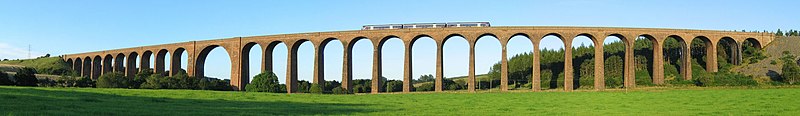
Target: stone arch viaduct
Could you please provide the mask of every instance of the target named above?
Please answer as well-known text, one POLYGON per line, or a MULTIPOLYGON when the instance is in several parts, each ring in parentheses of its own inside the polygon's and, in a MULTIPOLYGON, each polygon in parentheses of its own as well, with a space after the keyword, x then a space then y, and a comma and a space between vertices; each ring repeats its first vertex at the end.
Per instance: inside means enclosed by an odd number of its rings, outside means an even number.
MULTIPOLYGON (((231 65, 231 85, 237 90, 243 90, 249 81, 249 53, 252 47, 257 45, 261 47, 262 54, 261 65, 262 72, 272 70, 272 55, 273 49, 278 43, 283 43, 287 46, 286 87, 289 93, 297 92, 297 49, 302 42, 310 42, 315 46, 313 83, 324 82, 323 53, 326 44, 342 44, 344 48, 342 70, 342 87, 347 90, 352 91, 352 49, 356 41, 364 40, 373 42, 373 57, 372 80, 377 80, 381 75, 381 51, 384 41, 393 38, 398 38, 402 40, 405 47, 403 81, 403 92, 410 92, 412 73, 411 47, 417 39, 424 37, 432 38, 437 43, 435 91, 443 91, 443 45, 449 38, 458 36, 465 38, 469 44, 469 57, 468 90, 475 91, 475 44, 479 38, 486 36, 498 38, 502 47, 501 68, 501 90, 508 91, 508 66, 506 46, 511 37, 518 36, 523 36, 529 39, 533 45, 533 71, 532 80, 533 84, 532 91, 540 91, 540 77, 539 48, 540 40, 546 36, 555 36, 561 39, 565 48, 571 48, 572 40, 579 36, 586 36, 593 41, 595 49, 594 54, 603 54, 603 44, 605 37, 614 36, 619 38, 625 44, 623 78, 625 87, 635 87, 633 60, 634 55, 633 44, 636 38, 644 37, 653 42, 653 59, 663 59, 663 42, 668 38, 676 38, 682 46, 681 64, 680 73, 686 79, 691 79, 691 68, 686 68, 690 63, 691 43, 694 38, 701 38, 707 47, 706 51, 706 71, 717 72, 716 46, 725 43, 720 40, 732 40, 732 54, 734 64, 741 61, 741 46, 744 41, 753 41, 758 49, 773 41, 774 36, 769 33, 676 29, 640 28, 583 27, 522 26, 515 27, 484 27, 402 29, 386 30, 366 30, 302 33, 228 38, 136 47, 65 55, 61 57, 83 76, 95 79, 105 73, 114 71, 121 72, 129 76, 135 75, 139 69, 135 67, 149 67, 153 65, 156 74, 165 72, 165 68, 169 68, 175 75, 175 70, 180 70, 181 56, 185 51, 188 55, 188 65, 186 71, 189 76, 203 76, 206 57, 211 50, 217 47, 222 47, 229 54, 231 65), (342 43, 330 43, 331 40, 338 40, 342 43), (170 54, 171 59, 164 59, 166 54, 170 54), (170 64, 164 64, 166 60, 170 60, 170 64), (150 60, 155 60, 154 64, 150 64, 150 60), (136 59, 142 60, 138 65, 136 59), (155 55, 154 59, 150 59, 151 55, 155 55)), ((565 49, 564 87, 565 91, 573 91, 572 49, 565 49)), ((604 90, 604 78, 603 55, 594 55, 594 84, 596 90, 604 90)), ((653 60, 652 81, 656 84, 664 84, 663 60, 653 60)), ((378 93, 380 81, 372 81, 372 93, 378 93)))

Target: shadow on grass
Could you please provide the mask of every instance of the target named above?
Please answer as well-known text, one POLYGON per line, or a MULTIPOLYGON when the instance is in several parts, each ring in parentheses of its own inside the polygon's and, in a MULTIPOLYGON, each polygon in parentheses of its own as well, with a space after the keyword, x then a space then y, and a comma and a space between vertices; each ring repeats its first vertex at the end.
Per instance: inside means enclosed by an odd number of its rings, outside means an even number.
POLYGON ((232 115, 342 115, 375 112, 380 110, 372 108, 370 104, 323 103, 306 103, 287 101, 274 100, 268 101, 242 101, 226 100, 221 98, 215 99, 186 99, 128 96, 100 93, 81 92, 66 90, 46 90, 31 88, 0 87, 0 115, 38 115, 47 114, 52 115, 56 114, 61 115, 232 115))

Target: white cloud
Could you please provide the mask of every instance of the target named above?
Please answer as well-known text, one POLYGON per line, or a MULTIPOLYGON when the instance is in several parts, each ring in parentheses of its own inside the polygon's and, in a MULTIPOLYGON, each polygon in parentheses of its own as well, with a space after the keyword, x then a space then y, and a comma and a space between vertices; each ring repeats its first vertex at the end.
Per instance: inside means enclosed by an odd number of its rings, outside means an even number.
MULTIPOLYGON (((9 44, 4 43, 0 43, 0 59, 27 59, 28 57, 28 52, 27 48, 15 46, 13 46, 9 44)), ((31 51, 30 54, 32 58, 42 56, 42 53, 41 53, 35 51, 31 51)))

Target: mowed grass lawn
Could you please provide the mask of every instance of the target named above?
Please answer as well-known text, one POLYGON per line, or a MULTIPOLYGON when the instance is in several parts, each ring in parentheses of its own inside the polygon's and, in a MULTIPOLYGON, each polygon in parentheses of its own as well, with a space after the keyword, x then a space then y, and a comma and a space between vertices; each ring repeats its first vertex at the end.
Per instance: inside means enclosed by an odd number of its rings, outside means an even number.
POLYGON ((101 89, 94 88, 53 88, 0 86, 0 115, 165 115, 292 115, 377 115, 381 114, 396 115, 566 115, 731 115, 767 115, 800 115, 800 88, 790 87, 765 89, 761 88, 692 88, 688 89, 662 88, 621 91, 610 91, 594 92, 590 91, 560 92, 448 93, 382 94, 338 95, 288 94, 186 90, 101 89))

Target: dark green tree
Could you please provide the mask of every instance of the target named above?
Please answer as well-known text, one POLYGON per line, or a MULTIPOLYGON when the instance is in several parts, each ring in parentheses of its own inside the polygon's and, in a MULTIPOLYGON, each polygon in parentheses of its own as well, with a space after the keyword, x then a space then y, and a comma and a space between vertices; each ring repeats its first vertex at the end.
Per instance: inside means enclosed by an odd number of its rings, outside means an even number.
POLYGON ((795 84, 798 82, 800 82, 800 65, 799 67, 795 60, 796 58, 796 56, 790 54, 784 53, 784 55, 781 59, 784 63, 782 69, 782 74, 781 76, 786 83, 791 84, 795 84))
POLYGON ((10 78, 8 74, 2 71, 0 71, 0 85, 15 85, 15 84, 10 78))
POLYGON ((323 87, 316 83, 312 83, 309 89, 309 93, 315 93, 319 94, 323 93, 323 87))
POLYGON ((32 68, 29 68, 25 67, 27 68, 22 68, 18 70, 16 74, 14 76, 15 81, 18 86, 37 86, 38 80, 36 76, 35 77, 36 71, 36 70, 32 68))
POLYGON ((121 73, 117 72, 113 72, 111 73, 107 73, 99 77, 98 81, 97 82, 97 87, 100 88, 129 88, 132 80, 126 77, 121 73))
POLYGON ((283 92, 286 90, 282 90, 278 81, 278 78, 274 73, 270 72, 267 72, 256 75, 253 80, 250 84, 246 85, 245 89, 246 91, 261 92, 271 92, 275 93, 279 92, 283 92))

